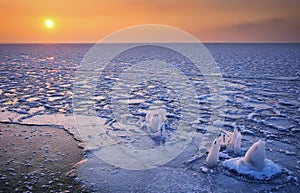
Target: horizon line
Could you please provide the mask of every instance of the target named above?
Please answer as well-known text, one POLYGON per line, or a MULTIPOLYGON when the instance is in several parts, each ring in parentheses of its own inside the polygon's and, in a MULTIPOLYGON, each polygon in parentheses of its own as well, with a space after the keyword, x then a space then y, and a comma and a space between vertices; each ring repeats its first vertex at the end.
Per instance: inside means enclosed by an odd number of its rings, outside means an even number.
MULTIPOLYGON (((167 43, 171 44, 172 43, 180 44, 181 43, 185 44, 190 43, 194 43, 213 44, 299 44, 300 42, 295 42, 283 41, 273 42, 269 41, 265 42, 260 41, 254 42, 256 41, 231 41, 208 41, 202 42, 198 41, 200 42, 102 42, 102 45, 103 44, 130 44, 149 43, 155 43, 160 44, 167 43)), ((6 44, 96 44, 101 42, 0 42, 1 45, 6 44)))

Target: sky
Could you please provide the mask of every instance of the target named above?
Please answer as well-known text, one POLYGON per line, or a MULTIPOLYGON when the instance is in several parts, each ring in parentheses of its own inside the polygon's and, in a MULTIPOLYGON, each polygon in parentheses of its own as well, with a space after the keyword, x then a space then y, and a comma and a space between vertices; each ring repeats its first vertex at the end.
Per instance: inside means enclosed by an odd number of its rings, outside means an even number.
POLYGON ((1 22, 0 39, 0 43, 94 43, 99 41, 106 36, 118 30, 131 26, 143 24, 160 24, 172 26, 188 32, 202 42, 300 42, 300 0, 236 0, 41 0, 0 0, 0 16, 1 22), (50 29, 45 27, 44 22, 46 18, 52 19, 54 23, 54 27, 50 29))

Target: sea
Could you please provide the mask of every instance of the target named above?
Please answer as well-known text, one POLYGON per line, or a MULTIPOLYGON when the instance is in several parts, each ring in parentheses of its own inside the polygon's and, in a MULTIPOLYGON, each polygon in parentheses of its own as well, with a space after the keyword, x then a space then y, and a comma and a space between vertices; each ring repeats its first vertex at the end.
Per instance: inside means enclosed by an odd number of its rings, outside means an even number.
MULTIPOLYGON (((294 192, 299 188, 300 172, 300 44, 294 43, 208 43, 201 45, 202 52, 197 56, 198 45, 184 44, 182 50, 175 50, 182 45, 170 46, 148 44, 135 46, 120 44, 105 45, 105 51, 123 50, 115 56, 107 56, 103 59, 103 47, 95 54, 94 44, 0 44, 0 122, 41 125, 46 124, 61 125, 73 133, 75 138, 84 141, 89 161, 77 169, 79 181, 94 191, 120 192, 127 190, 138 192, 149 190, 153 192, 198 192, 204 190, 216 192, 294 192), (199 160, 187 165, 185 161, 198 155, 199 148, 207 149, 214 138, 223 130, 232 132, 236 128, 242 133, 242 148, 245 152, 257 140, 266 140, 266 157, 282 167, 282 173, 270 179, 263 181, 226 170, 221 164, 216 168, 210 169, 205 166, 206 151, 199 155, 199 160), (123 155, 111 156, 115 150, 102 148, 111 143, 121 145, 136 152, 143 151, 151 152, 157 148, 164 148, 171 151, 168 147, 180 143, 175 152, 158 161, 154 159, 150 165, 145 164, 146 155, 142 155, 128 164, 123 155), (159 137, 149 135, 143 126, 148 110, 164 108, 167 112, 166 137, 164 143, 159 137), (190 57, 189 53, 203 60, 199 62, 190 57), (94 64, 93 58, 101 59, 94 64), (107 137, 111 138, 113 142, 107 142, 107 137)), ((221 162, 233 156, 229 154, 220 158, 221 162)))

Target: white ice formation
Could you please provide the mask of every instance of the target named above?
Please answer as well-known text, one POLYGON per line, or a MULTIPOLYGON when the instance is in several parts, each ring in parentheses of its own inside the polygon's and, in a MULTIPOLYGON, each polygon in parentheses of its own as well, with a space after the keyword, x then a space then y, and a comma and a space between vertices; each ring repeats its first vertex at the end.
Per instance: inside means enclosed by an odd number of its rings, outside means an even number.
POLYGON ((247 175, 259 180, 268 180, 272 178, 274 176, 282 172, 282 167, 281 167, 270 160, 265 158, 265 142, 260 140, 259 141, 253 144, 246 153, 244 157, 241 157, 229 159, 223 162, 223 166, 228 169, 236 171, 237 173, 247 175))
POLYGON ((146 114, 146 118, 145 116, 146 122, 145 124, 142 124, 142 126, 146 126, 147 130, 150 133, 148 134, 153 134, 156 136, 160 136, 162 140, 165 140, 166 138, 166 133, 165 124, 167 120, 166 115, 166 110, 162 109, 158 109, 160 110, 149 110, 146 114))
POLYGON ((206 160, 207 165, 211 167, 216 166, 218 162, 219 158, 220 142, 219 138, 218 138, 214 140, 211 146, 207 157, 206 160))
POLYGON ((219 138, 221 142, 221 147, 225 148, 228 152, 232 152, 237 155, 240 155, 241 151, 241 142, 242 136, 240 132, 236 129, 234 129, 234 132, 231 132, 223 130, 219 138))
POLYGON ((242 160, 244 165, 248 165, 252 167, 257 170, 261 171, 264 167, 265 157, 265 142, 260 140, 259 141, 253 144, 248 150, 242 160))

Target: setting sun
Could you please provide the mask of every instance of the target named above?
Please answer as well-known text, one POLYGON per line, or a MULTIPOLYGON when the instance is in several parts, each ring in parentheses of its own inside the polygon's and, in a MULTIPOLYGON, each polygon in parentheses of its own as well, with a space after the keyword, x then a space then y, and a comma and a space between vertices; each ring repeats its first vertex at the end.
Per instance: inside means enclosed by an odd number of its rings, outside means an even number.
POLYGON ((49 19, 46 19, 44 23, 46 27, 50 29, 53 28, 54 24, 53 20, 49 19))

